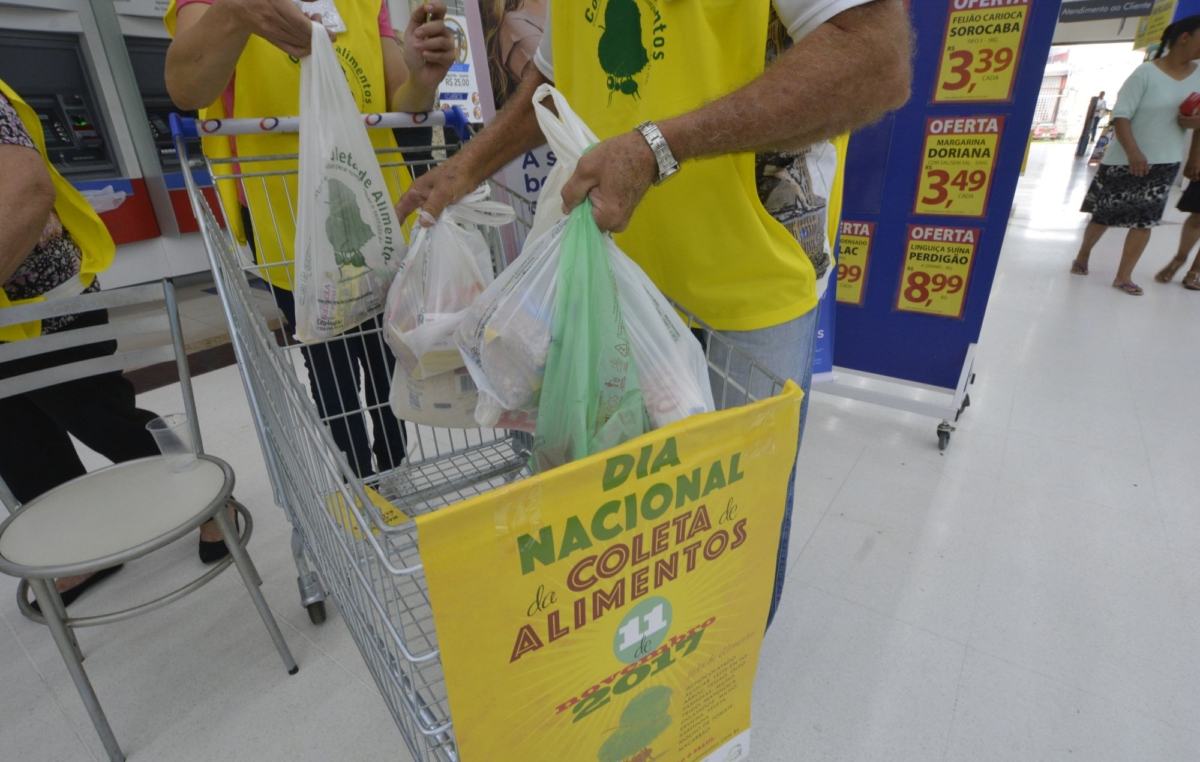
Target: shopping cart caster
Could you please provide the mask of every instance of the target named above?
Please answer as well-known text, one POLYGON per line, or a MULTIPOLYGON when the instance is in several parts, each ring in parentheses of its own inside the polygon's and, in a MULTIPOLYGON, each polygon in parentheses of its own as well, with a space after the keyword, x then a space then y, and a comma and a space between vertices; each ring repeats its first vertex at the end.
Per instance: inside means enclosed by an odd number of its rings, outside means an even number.
POLYGON ((327 615, 325 604, 325 595, 318 576, 315 571, 297 578, 301 601, 302 605, 306 608, 311 622, 316 625, 320 625, 326 621, 327 615))
POLYGON ((951 434, 956 429, 947 422, 942 422, 938 427, 937 431, 938 443, 938 447, 940 451, 944 451, 948 448, 951 438, 951 434))

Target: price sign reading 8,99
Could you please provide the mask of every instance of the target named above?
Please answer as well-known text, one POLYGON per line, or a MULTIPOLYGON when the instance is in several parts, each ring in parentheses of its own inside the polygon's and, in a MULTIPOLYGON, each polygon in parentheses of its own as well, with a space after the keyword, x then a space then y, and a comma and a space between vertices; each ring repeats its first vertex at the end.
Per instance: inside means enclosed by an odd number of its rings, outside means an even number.
POLYGON ((911 225, 908 229, 908 240, 905 264, 896 302, 896 310, 958 318, 962 317, 968 285, 975 257, 980 229, 968 228, 911 225))
POLYGON ((985 217, 996 157, 1004 123, 1003 116, 928 118, 921 175, 915 206, 915 214, 973 217, 985 217))
POLYGON ((1007 101, 1011 98, 1017 65, 1026 26, 1030 0, 953 0, 934 97, 934 103, 973 101, 1007 101))

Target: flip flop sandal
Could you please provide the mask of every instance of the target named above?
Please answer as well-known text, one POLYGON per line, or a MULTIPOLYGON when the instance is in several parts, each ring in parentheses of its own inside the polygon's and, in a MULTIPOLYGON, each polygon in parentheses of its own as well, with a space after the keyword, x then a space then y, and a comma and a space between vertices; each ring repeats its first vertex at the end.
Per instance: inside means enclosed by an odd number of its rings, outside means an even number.
POLYGON ((1087 265, 1083 264, 1076 260, 1072 264, 1070 272, 1075 275, 1083 275, 1085 276, 1089 274, 1089 270, 1087 265))
POLYGON ((1128 281, 1127 283, 1113 284, 1113 287, 1123 291, 1126 294, 1139 296, 1144 294, 1144 292, 1142 288, 1136 284, 1128 281))
POLYGON ((1186 264, 1187 258, 1180 259, 1175 258, 1154 277, 1157 282, 1166 284, 1171 282, 1181 267, 1186 264))
POLYGON ((1184 288, 1195 291, 1200 291, 1200 272, 1196 271, 1191 271, 1184 277, 1183 284, 1184 288))

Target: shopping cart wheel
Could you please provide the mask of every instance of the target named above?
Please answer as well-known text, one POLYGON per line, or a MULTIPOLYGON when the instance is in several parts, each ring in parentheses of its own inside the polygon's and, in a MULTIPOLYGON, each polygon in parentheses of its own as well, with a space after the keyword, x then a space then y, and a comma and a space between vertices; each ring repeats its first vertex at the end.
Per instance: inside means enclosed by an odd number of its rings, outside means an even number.
POLYGON ((938 434, 938 447, 940 451, 945 451, 949 445, 951 436, 949 432, 939 431, 938 434))
POLYGON ((327 614, 324 601, 318 601, 305 606, 311 622, 315 625, 323 624, 327 618, 327 614))

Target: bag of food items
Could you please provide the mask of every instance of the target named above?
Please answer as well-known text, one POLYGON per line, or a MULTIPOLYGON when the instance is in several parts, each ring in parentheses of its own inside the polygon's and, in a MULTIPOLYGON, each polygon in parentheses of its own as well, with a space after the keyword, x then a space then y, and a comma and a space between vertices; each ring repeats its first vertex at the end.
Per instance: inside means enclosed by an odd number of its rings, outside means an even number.
MULTIPOLYGON (((460 323, 454 339, 480 391, 476 419, 481 425, 506 427, 502 417, 517 418, 519 428, 536 431, 534 464, 540 471, 607 448, 652 428, 660 428, 694 414, 715 410, 703 349, 650 279, 594 222, 589 201, 564 218, 560 198, 542 198, 534 228, 543 223, 544 233, 530 236, 522 253, 473 304, 460 323)), ((539 88, 534 101, 539 121, 559 161, 554 170, 568 177, 594 137, 557 91, 548 85, 539 88), (559 117, 540 104, 547 97, 553 97, 559 117)))
POLYGON ((375 153, 327 32, 320 23, 313 23, 312 54, 301 61, 299 162, 298 175, 299 194, 295 246, 296 337, 304 343, 329 340, 382 312, 389 288, 406 255, 406 243, 375 153))
POLYGON ((452 338, 464 311, 493 280, 492 252, 477 225, 502 226, 515 220, 514 210, 509 205, 487 200, 491 190, 484 184, 459 202, 448 207, 437 221, 420 212, 433 223, 430 227, 418 226, 413 236, 404 266, 392 284, 385 314, 385 336, 397 359, 398 364, 412 379, 425 379, 461 368, 464 364, 452 338))

